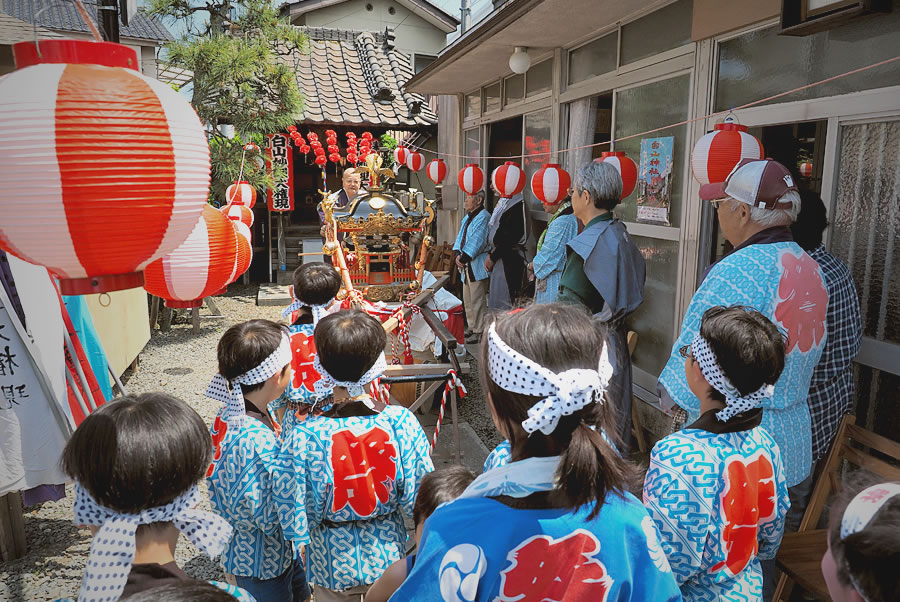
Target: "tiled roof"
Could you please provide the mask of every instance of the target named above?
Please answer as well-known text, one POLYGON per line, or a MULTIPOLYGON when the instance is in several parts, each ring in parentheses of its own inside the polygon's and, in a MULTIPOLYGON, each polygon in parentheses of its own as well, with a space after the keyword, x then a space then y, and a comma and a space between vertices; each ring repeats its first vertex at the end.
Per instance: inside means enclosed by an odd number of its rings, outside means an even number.
MULTIPOLYGON (((89 29, 80 16, 73 2, 66 0, 2 0, 3 12, 21 20, 53 30, 89 33, 89 29)), ((147 15, 140 10, 131 18, 128 27, 120 26, 120 37, 125 38, 140 39, 156 41, 170 41, 174 39, 166 27, 156 18, 147 15)), ((83 0, 88 11, 92 16, 96 15, 97 0, 83 0)))
MULTIPOLYGON (((447 33, 455 31, 459 24, 458 19, 430 0, 397 0, 398 3, 423 19, 447 33)), ((320 9, 342 4, 350 0, 295 0, 286 2, 281 5, 281 15, 290 17, 292 21, 297 18, 320 9)))
POLYGON ((409 56, 395 51, 391 29, 380 33, 321 28, 302 28, 309 40, 308 53, 294 53, 293 60, 298 84, 303 97, 303 116, 297 122, 378 126, 390 128, 414 128, 435 125, 438 119, 421 95, 407 93, 401 89, 413 74, 409 56))
POLYGON ((34 41, 36 37, 40 40, 51 38, 57 39, 65 37, 60 34, 41 27, 36 28, 31 24, 6 14, 0 12, 0 44, 5 45, 11 45, 19 42, 28 41, 34 41))

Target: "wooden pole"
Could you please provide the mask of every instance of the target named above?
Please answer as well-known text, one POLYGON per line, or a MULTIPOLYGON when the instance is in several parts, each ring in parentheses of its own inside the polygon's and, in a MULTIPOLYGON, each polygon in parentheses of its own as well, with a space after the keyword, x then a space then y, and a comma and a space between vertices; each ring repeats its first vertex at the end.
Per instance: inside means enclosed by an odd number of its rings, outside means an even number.
POLYGON ((151 294, 150 319, 150 329, 152 330, 156 328, 159 316, 160 301, 160 297, 155 296, 151 294))
POLYGON ((200 330, 200 324, 199 307, 192 307, 191 312, 192 330, 193 334, 199 334, 200 330))
POLYGON ((0 497, 0 560, 7 562, 22 557, 26 552, 26 543, 24 523, 23 503, 19 492, 15 491, 0 497))

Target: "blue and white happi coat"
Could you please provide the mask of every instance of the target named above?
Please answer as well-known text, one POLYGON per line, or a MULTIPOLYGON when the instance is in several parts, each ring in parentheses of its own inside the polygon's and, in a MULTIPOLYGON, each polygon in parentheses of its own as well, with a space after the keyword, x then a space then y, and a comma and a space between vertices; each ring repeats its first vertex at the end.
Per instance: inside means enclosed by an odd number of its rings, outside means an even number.
POLYGON ((557 300, 559 290, 559 282, 566 262, 567 252, 567 245, 578 233, 578 225, 577 218, 571 214, 562 214, 554 217, 549 223, 538 250, 532 263, 536 284, 535 303, 551 303, 557 300))
MULTIPOLYGON (((640 502, 630 494, 618 495, 610 492, 597 518, 587 520, 591 507, 587 505, 576 510, 555 508, 543 509, 514 508, 489 497, 464 497, 442 505, 427 519, 413 570, 390 600, 421 600, 454 602, 536 600, 635 601, 673 602, 681 600, 681 595, 659 541, 658 531, 640 502)), ((514 468, 523 462, 514 462, 484 474, 481 478, 514 468)), ((519 486, 510 480, 510 495, 521 498, 525 491, 512 491, 519 486)))
POLYGON ((678 351, 682 346, 689 345, 698 333, 702 315, 711 306, 740 304, 761 312, 788 336, 784 369, 775 386, 774 395, 762 403, 764 410, 762 425, 774 438, 785 459, 786 477, 789 487, 798 484, 809 475, 811 467, 811 428, 807 397, 812 376, 824 348, 826 337, 826 314, 828 298, 819 265, 793 241, 761 244, 753 244, 737 250, 713 266, 693 297, 682 322, 680 334, 674 343, 669 359, 660 376, 660 384, 671 399, 688 412, 688 421, 693 423, 699 416, 701 402, 691 393, 686 380, 683 358, 678 351))
MULTIPOLYGON (((458 234, 452 250, 467 254, 471 259, 471 267, 476 281, 487 279, 490 275, 484 266, 489 248, 488 241, 488 226, 491 215, 486 209, 482 208, 471 220, 469 213, 464 214, 458 234), (466 232, 466 238, 465 245, 462 244, 463 232, 466 232), (468 231, 465 230, 468 223, 468 231)), ((464 270, 461 274, 462 282, 466 281, 466 274, 464 270)))
POLYGON ((342 417, 321 416, 297 424, 284 435, 279 464, 284 475, 273 495, 287 537, 297 545, 307 544, 308 579, 311 583, 333 590, 343 590, 373 582, 395 561, 405 556, 407 535, 402 514, 411 517, 421 477, 434 469, 427 437, 411 412, 402 406, 387 406, 377 415, 342 417))
MULTIPOLYGON (((248 415, 240 421, 230 421, 221 446, 221 458, 216 461, 211 475, 208 480, 211 509, 229 521, 234 530, 233 534, 222 555, 222 563, 226 572, 236 575, 268 579, 280 576, 290 567, 293 557, 292 547, 285 539, 271 495, 277 477, 275 467, 280 446, 275 434, 260 421, 248 415)), ((222 424, 217 418, 216 425, 222 424)))
MULTIPOLYGON (((314 338, 315 325, 311 324, 296 324, 289 327, 292 359, 291 366, 293 373, 292 377, 282 396, 268 405, 268 409, 271 414, 280 409, 288 406, 299 404, 313 405, 320 398, 316 395, 314 385, 321 377, 313 366, 316 353, 314 338)), ((282 429, 286 431, 291 429, 295 420, 295 416, 289 407, 282 419, 282 429)))
POLYGON ((749 430, 719 434, 692 427, 670 435, 654 445, 643 489, 644 504, 662 535, 662 545, 686 601, 762 600, 762 581, 760 560, 774 559, 782 538, 785 516, 790 504, 781 455, 773 438, 761 426, 749 430))

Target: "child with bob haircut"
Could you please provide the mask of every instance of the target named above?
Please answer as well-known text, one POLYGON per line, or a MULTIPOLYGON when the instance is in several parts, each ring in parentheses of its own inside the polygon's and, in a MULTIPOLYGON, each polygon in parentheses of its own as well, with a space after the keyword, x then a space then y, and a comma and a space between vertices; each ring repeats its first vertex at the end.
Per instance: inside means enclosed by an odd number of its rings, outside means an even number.
POLYGON ((828 531, 828 547, 821 561, 821 567, 831 599, 835 602, 892 602, 900 599, 900 482, 879 483, 863 488, 858 485, 864 480, 857 476, 854 481, 832 506, 828 531))
MULTIPOLYGON (((212 457, 212 444, 202 419, 184 402, 163 392, 121 397, 102 406, 87 416, 70 438, 62 452, 61 463, 64 472, 75 481, 74 523, 89 526, 94 536, 78 596, 78 601, 114 601, 171 584, 181 588, 193 580, 174 561, 179 531, 211 558, 221 553, 232 531, 230 526, 216 514, 195 509, 202 499, 197 485, 202 479, 212 457)), ((247 593, 227 585, 215 583, 241 600, 253 600, 247 593)))
MULTIPOLYGON (((420 544, 425 522, 438 506, 457 498, 476 477, 471 471, 460 465, 450 465, 436 470, 423 476, 420 484, 413 511, 413 520, 415 527, 415 536, 416 546, 420 544)), ((400 560, 394 562, 372 586, 366 595, 365 602, 386 602, 400 586, 415 565, 416 554, 412 553, 400 560)))
POLYGON ((292 293, 295 301, 281 313, 285 318, 297 312, 289 328, 292 356, 293 376, 283 394, 269 405, 269 411, 280 419, 283 410, 282 430, 290 430, 295 420, 304 420, 317 399, 314 384, 321 378, 313 366, 316 350, 313 334, 316 324, 328 313, 341 286, 341 281, 337 271, 333 267, 322 262, 310 262, 300 266, 294 271, 292 293))
POLYGON ((643 490, 644 502, 663 536, 663 545, 685 600, 762 600, 763 577, 760 561, 774 558, 782 538, 785 516, 790 505, 780 450, 771 435, 759 425, 763 418, 762 402, 772 393, 785 364, 785 340, 775 325, 759 312, 740 306, 715 306, 704 312, 699 333, 690 345, 683 349, 687 382, 693 394, 700 400, 701 415, 695 422, 659 441, 653 448, 643 490))
POLYGON ((527 600, 678 601, 681 595, 658 541, 658 532, 640 502, 625 490, 634 470, 604 439, 599 429, 613 427, 607 393, 614 369, 609 360, 605 328, 580 307, 554 303, 535 305, 499 316, 488 328, 482 341, 479 367, 495 425, 510 442, 511 462, 478 476, 459 498, 438 508, 426 522, 414 568, 394 595, 396 600, 527 600))
POLYGON ((278 600, 298 602, 308 599, 310 594, 302 562, 285 538, 271 497, 279 445, 274 426, 267 413, 267 405, 282 394, 291 377, 291 352, 287 329, 269 320, 251 320, 230 327, 222 336, 217 347, 219 371, 210 384, 206 395, 223 403, 212 428, 213 441, 216 446, 213 464, 208 474, 211 507, 232 525, 234 533, 225 550, 222 559, 225 570, 234 575, 237 583, 259 600, 278 600))
POLYGON ((314 387, 321 396, 330 393, 316 419, 298 423, 286 434, 279 461, 286 475, 278 481, 291 484, 275 492, 286 534, 297 545, 308 542, 309 575, 316 588, 316 601, 359 600, 371 584, 395 561, 403 557, 407 535, 402 514, 411 516, 421 477, 434 469, 429 454, 429 443, 417 420, 407 408, 377 403, 370 394, 373 381, 380 376, 386 366, 383 352, 387 338, 380 321, 359 310, 346 310, 324 317, 315 328, 316 357, 314 366, 321 377, 314 387))

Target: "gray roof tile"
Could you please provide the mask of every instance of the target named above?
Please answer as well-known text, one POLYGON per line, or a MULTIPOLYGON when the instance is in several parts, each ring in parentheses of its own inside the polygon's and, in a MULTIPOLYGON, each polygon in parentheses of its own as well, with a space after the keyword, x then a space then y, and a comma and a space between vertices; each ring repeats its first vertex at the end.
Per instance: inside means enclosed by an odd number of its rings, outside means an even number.
MULTIPOLYGON (((81 32, 89 33, 89 29, 80 16, 73 2, 62 0, 3 0, 2 5, 4 12, 16 18, 51 30, 81 32)), ((139 10, 131 20, 129 26, 120 28, 120 37, 166 42, 175 39, 161 21, 139 10)), ((94 15, 96 11, 97 0, 83 0, 88 12, 94 15)))

